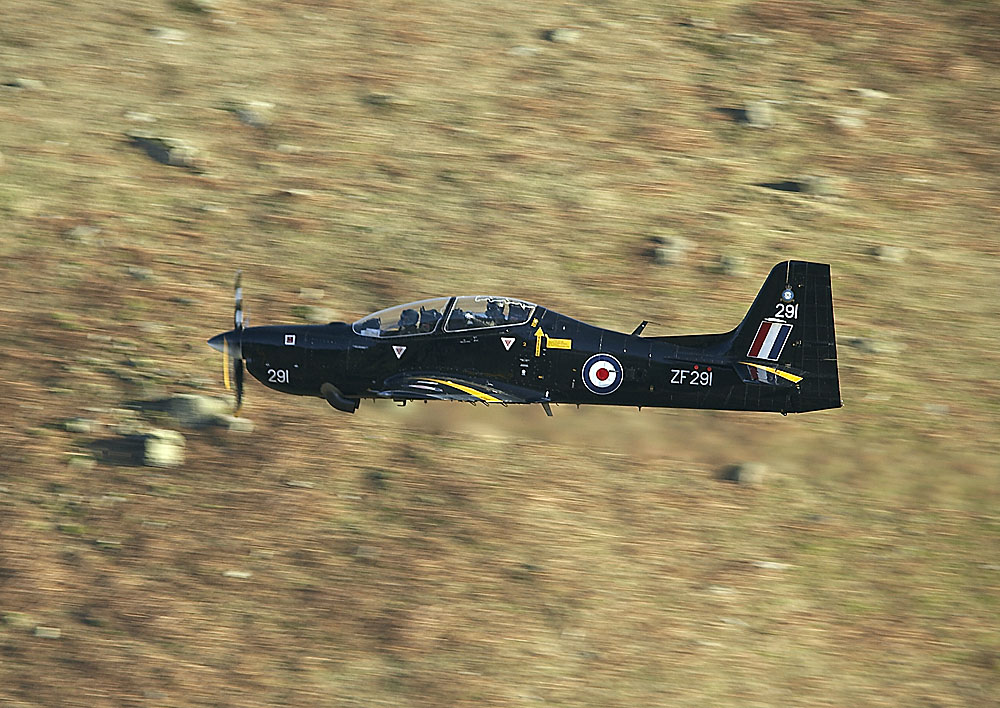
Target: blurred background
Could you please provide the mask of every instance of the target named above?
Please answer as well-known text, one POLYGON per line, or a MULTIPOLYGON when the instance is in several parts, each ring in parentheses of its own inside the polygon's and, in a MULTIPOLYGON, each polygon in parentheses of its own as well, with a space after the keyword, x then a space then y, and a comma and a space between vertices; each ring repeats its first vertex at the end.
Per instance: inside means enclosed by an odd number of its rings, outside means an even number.
POLYGON ((994 706, 1000 691, 1000 385, 998 381, 1000 6, 991 2, 801 0, 556 2, 154 0, 4 0, 0 16, 0 703, 8 706, 847 706, 994 706), (550 420, 539 408, 365 402, 355 417, 248 382, 242 420, 229 418, 220 357, 204 341, 231 326, 233 273, 241 268, 251 323, 348 321, 395 303, 448 294, 493 293, 523 298, 595 324, 628 332, 646 318, 648 335, 726 331, 739 321, 772 265, 789 257, 832 264, 844 409, 798 416, 557 406, 550 420))

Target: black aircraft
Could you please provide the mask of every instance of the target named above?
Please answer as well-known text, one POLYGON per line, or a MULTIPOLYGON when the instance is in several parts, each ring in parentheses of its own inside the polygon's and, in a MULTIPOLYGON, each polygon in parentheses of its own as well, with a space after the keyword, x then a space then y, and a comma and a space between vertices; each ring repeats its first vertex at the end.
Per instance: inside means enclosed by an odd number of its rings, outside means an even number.
POLYGON ((322 397, 336 410, 353 414, 363 398, 397 400, 452 400, 490 404, 541 404, 549 416, 551 403, 587 404, 781 412, 803 412, 841 407, 829 265, 790 260, 774 266, 741 324, 724 334, 641 337, 646 321, 627 334, 593 326, 529 302, 509 297, 480 295, 434 298, 388 308, 362 318, 352 324, 244 326, 240 279, 237 275, 234 329, 211 338, 208 344, 226 355, 226 388, 229 384, 229 361, 233 363, 237 411, 242 401, 244 365, 263 385, 284 393, 322 397))

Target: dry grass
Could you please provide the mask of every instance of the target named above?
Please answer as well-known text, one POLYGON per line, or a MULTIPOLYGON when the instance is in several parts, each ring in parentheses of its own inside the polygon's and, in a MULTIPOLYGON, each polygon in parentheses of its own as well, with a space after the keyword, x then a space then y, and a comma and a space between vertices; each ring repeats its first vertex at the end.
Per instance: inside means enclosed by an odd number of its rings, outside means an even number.
POLYGON ((10 0, 0 23, 0 80, 41 79, 44 89, 0 88, 0 381, 0 702, 14 706, 504 705, 857 705, 988 706, 1000 692, 998 463, 997 180, 995 11, 987 4, 783 2, 577 5, 219 1, 217 14, 183 3, 30 3, 10 0), (365 404, 353 419, 248 384, 253 435, 187 429, 187 463, 162 472, 110 456, 88 469, 86 459, 119 443, 128 401, 219 387, 218 360, 202 341, 228 324, 232 271, 243 267, 253 323, 293 320, 302 287, 324 289, 325 302, 347 320, 393 302, 452 292, 508 292, 622 330, 646 317, 660 333, 723 331, 739 320, 770 264, 789 256, 833 263, 845 409, 794 418, 691 412, 559 408, 551 421, 538 410, 365 404), (155 163, 124 136, 138 126, 199 148, 200 172, 155 163), (753 186, 814 173, 840 179, 839 195, 820 199, 753 186), (683 234, 693 246, 683 266, 658 268, 646 256, 653 234, 683 234), (767 462, 771 472, 759 489, 716 482, 718 468, 743 459, 767 462), (731 119, 747 100, 774 100, 776 127, 755 131, 731 119), (266 128, 242 125, 230 109, 241 100, 274 103, 266 128), (870 254, 878 244, 907 247, 904 263, 883 263, 870 254), (68 434, 61 423, 79 415, 103 424, 90 435, 68 434), (713 265, 732 253, 744 258, 744 274, 722 278, 713 265), (557 26, 581 31, 576 43, 546 42, 541 33, 557 26), (176 45, 148 31, 157 26, 186 32, 176 45), (864 119, 855 131, 836 127, 845 110, 864 119), (874 338, 881 354, 850 347, 853 338, 874 338), (36 626, 60 628, 59 640, 33 636, 36 626), (689 16, 712 17, 717 27, 690 27, 689 16))

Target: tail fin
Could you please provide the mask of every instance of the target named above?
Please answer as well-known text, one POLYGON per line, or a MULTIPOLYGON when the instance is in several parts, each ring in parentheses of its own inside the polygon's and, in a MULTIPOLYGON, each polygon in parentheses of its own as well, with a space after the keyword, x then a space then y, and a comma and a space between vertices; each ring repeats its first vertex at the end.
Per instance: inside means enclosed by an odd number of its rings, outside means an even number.
POLYGON ((788 386, 794 384, 789 390, 786 412, 801 412, 840 407, 842 403, 839 388, 830 270, 827 264, 798 261, 786 261, 773 268, 741 324, 729 334, 730 340, 728 355, 736 358, 737 366, 747 383, 788 386))

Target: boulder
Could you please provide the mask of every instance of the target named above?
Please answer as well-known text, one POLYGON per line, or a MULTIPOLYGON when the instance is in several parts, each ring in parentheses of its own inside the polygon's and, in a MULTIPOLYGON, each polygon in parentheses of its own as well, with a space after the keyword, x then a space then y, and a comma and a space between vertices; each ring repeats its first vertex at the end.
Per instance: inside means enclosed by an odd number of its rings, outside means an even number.
POLYGON ((721 480, 733 482, 741 485, 756 486, 762 483, 767 471, 767 466, 762 463, 752 462, 745 462, 724 467, 720 472, 718 476, 721 480))
POLYGON ((231 415, 231 405, 226 399, 194 394, 178 394, 166 400, 163 404, 164 411, 180 424, 189 427, 202 427, 215 424, 231 415))
POLYGON ((183 464, 184 458, 185 438, 179 433, 168 429, 154 429, 146 433, 144 437, 143 464, 149 466, 166 468, 179 466, 183 464))
POLYGON ((691 247, 690 241, 682 236, 658 235, 652 238, 653 245, 652 252, 654 262, 658 265, 668 266, 677 265, 683 261, 691 247))
POLYGON ((750 101, 745 104, 744 113, 746 124, 752 127, 765 129, 774 127, 776 121, 773 106, 769 101, 750 101))
POLYGON ((879 245, 872 248, 871 252, 874 257, 881 262, 899 264, 904 262, 908 253, 908 249, 904 247, 885 245, 879 245))
POLYGON ((197 171, 201 171, 203 158, 199 150, 179 139, 163 136, 157 136, 141 130, 130 130, 125 135, 132 143, 143 150, 153 159, 163 164, 191 169, 197 171))
POLYGON ((544 39, 554 43, 574 43, 580 40, 581 34, 579 30, 568 28, 557 28, 546 30, 543 34, 544 39))

